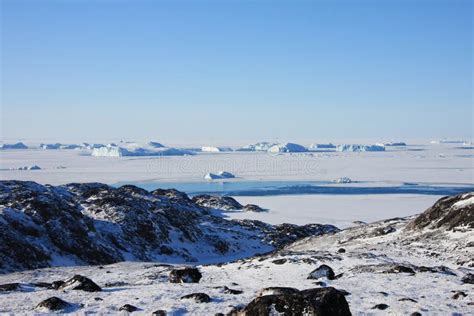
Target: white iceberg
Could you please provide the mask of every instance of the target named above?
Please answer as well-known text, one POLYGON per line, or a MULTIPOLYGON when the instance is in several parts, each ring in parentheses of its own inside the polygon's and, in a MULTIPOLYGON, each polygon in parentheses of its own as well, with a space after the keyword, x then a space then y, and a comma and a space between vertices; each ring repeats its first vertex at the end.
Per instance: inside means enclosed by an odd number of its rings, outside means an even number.
POLYGON ((352 183, 352 180, 350 178, 346 177, 341 177, 334 181, 336 183, 352 183))
POLYGON ((207 146, 203 146, 201 149, 202 152, 228 152, 232 151, 232 149, 228 147, 221 147, 207 146))
POLYGON ((46 144, 41 143, 39 147, 43 149, 60 149, 60 148, 62 144, 58 143, 46 144))
POLYGON ((258 142, 260 143, 251 144, 247 145, 236 150, 239 151, 268 151, 268 149, 275 145, 277 145, 277 143, 263 142, 258 142))
POLYGON ((408 145, 404 142, 388 142, 390 143, 385 143, 384 146, 404 146, 408 145))
POLYGON ((175 156, 192 155, 193 153, 189 151, 180 149, 164 147, 156 147, 148 145, 143 146, 143 147, 136 143, 128 143, 123 146, 118 146, 114 144, 110 144, 106 146, 97 148, 93 148, 91 155, 101 157, 111 157, 134 156, 175 156))
POLYGON ((0 149, 28 149, 28 148, 24 143, 20 142, 12 144, 0 144, 0 149))
POLYGON ((321 144, 315 143, 316 144, 311 144, 309 148, 307 149, 312 150, 329 149, 334 149, 337 147, 334 144, 330 143, 325 144, 321 144))
POLYGON ((382 144, 369 145, 349 144, 341 144, 336 147, 336 151, 343 152, 360 152, 385 151, 385 146, 381 145, 382 144))
POLYGON ((268 149, 268 152, 275 153, 285 153, 304 152, 308 152, 307 148, 301 145, 293 143, 287 143, 283 144, 277 144, 273 146, 268 149))
POLYGON ((216 174, 212 173, 207 173, 204 177, 204 179, 208 180, 223 179, 235 178, 235 177, 232 173, 224 171, 221 171, 216 174))

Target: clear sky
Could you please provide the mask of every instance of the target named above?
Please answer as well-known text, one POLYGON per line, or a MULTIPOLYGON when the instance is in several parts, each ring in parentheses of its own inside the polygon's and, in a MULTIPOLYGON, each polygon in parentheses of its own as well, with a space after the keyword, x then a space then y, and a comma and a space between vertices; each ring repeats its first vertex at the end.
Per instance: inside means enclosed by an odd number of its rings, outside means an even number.
POLYGON ((290 141, 295 139, 380 138, 388 139, 457 137, 472 138, 473 128, 472 1, 449 0, 297 1, 124 1, 101 0, 43 1, 1 0, 2 138, 82 139, 87 140, 110 138, 126 139, 233 141, 241 139, 267 140, 280 139, 290 141))

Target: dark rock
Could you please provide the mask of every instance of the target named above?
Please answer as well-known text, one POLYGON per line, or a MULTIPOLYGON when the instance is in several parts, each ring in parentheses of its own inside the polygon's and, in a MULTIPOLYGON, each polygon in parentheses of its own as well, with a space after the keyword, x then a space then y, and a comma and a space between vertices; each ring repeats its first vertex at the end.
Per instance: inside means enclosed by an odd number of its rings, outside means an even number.
POLYGON ((89 292, 95 292, 103 290, 95 283, 90 279, 86 277, 80 275, 76 275, 71 278, 65 281, 59 288, 60 289, 71 288, 69 289, 76 290, 81 290, 89 292))
POLYGON ((327 284, 325 282, 321 281, 314 282, 315 285, 320 285, 318 286, 325 287, 327 284))
POLYGON ((455 294, 451 297, 454 299, 458 299, 462 297, 466 297, 468 295, 465 292, 461 291, 455 291, 455 294))
POLYGON ((400 298, 399 301, 408 301, 416 303, 418 302, 417 300, 410 298, 400 298))
POLYGON ((243 207, 243 211, 248 212, 261 212, 266 211, 257 205, 252 204, 248 204, 243 207))
POLYGON ((321 316, 325 315, 338 316, 342 316, 351 315, 348 304, 343 294, 337 290, 331 287, 323 288, 310 289, 287 294, 259 296, 252 301, 243 309, 235 309, 228 314, 231 315, 273 315, 274 311, 286 315, 312 315, 321 316))
POLYGON ((186 268, 177 269, 171 270, 169 277, 169 282, 172 283, 199 283, 200 279, 202 278, 202 274, 200 272, 197 268, 186 267, 186 268))
POLYGON ((72 306, 70 303, 66 302, 61 299, 57 297, 51 297, 39 303, 35 308, 36 309, 46 309, 52 311, 58 311, 66 309, 72 306))
POLYGON ((462 283, 467 284, 474 284, 474 274, 470 273, 467 273, 461 280, 462 283))
POLYGON ((192 299, 197 303, 207 303, 211 301, 211 299, 207 294, 203 293, 193 293, 191 294, 185 295, 180 298, 183 299, 192 299))
POLYGON ((372 307, 372 309, 375 309, 384 310, 390 307, 386 304, 380 303, 382 304, 378 304, 372 307))
POLYGON ((422 314, 418 312, 414 312, 409 315, 411 316, 422 316, 422 314))
POLYGON ((308 279, 319 279, 325 277, 329 280, 334 280, 335 278, 335 274, 332 268, 327 265, 323 264, 311 272, 310 273, 308 277, 308 279))
POLYGON ((153 312, 152 315, 153 316, 166 316, 167 314, 168 313, 164 310, 157 310, 153 312))
POLYGON ((236 295, 241 294, 244 292, 241 290, 233 289, 229 288, 226 286, 224 286, 224 293, 227 294, 232 294, 236 295))
POLYGON ((339 248, 337 252, 340 253, 344 253, 347 251, 343 248, 339 248))
POLYGON ((272 263, 279 265, 281 265, 287 262, 287 259, 283 258, 281 259, 277 259, 272 261, 272 263))
POLYGON ((94 300, 97 301, 103 301, 103 299, 99 297, 95 297, 94 300))
POLYGON ((138 308, 134 306, 129 304, 126 304, 122 306, 119 309, 119 311, 125 311, 130 313, 135 311, 139 310, 138 308))
POLYGON ((5 284, 0 284, 0 292, 15 291, 16 291, 20 290, 20 284, 18 283, 9 283, 5 284))
POLYGON ((463 206, 462 202, 474 197, 474 192, 469 193, 465 193, 454 196, 444 197, 440 199, 431 207, 412 221, 407 227, 409 229, 415 229, 419 230, 425 228, 429 228, 434 229, 443 227, 448 230, 452 230, 458 227, 465 227, 474 228, 474 203, 467 203, 463 206), (455 204, 459 202, 461 204, 455 204))

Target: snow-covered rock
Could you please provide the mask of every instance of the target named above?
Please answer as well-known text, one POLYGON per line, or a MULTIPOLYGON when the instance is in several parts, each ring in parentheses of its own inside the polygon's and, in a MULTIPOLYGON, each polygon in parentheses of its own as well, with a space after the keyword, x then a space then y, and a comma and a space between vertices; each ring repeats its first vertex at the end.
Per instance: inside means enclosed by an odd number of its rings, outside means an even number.
POLYGON ((201 149, 202 152, 228 152, 232 151, 232 149, 228 147, 221 147, 207 146, 203 146, 201 149))
POLYGON ((301 152, 305 152, 309 150, 303 146, 298 144, 292 143, 285 143, 283 144, 277 144, 273 146, 268 149, 268 152, 275 153, 286 153, 301 152))
POLYGON ((341 144, 336 147, 336 151, 343 152, 358 152, 381 151, 385 151, 385 146, 381 145, 382 144, 369 145, 349 144, 341 144))
POLYGON ((5 144, 7 143, 0 144, 0 150, 13 149, 28 149, 28 148, 24 143, 20 142, 12 144, 5 144))
POLYGON ((204 179, 208 180, 223 179, 235 178, 235 174, 234 176, 232 173, 224 171, 221 171, 216 174, 212 173, 207 173, 204 177, 204 179))

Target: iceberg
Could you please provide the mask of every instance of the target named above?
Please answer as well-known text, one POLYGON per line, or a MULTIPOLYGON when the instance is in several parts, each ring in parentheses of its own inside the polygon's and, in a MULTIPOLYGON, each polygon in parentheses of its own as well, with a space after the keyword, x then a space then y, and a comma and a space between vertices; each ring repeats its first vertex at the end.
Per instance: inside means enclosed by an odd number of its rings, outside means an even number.
POLYGON ((268 151, 268 149, 275 145, 277 145, 277 143, 263 142, 258 142, 260 143, 251 144, 247 145, 236 150, 239 151, 268 151))
POLYGON ((189 151, 180 149, 164 147, 159 147, 147 146, 141 147, 136 143, 126 145, 127 147, 110 144, 106 146, 93 149, 91 155, 99 157, 111 157, 134 156, 175 156, 192 155, 193 153, 189 151))
POLYGON ((404 146, 408 145, 404 142, 388 142, 390 143, 385 143, 384 146, 404 146))
POLYGON ((224 171, 221 171, 216 174, 212 173, 207 173, 204 177, 204 179, 208 180, 223 179, 235 178, 235 177, 232 173, 224 171))
POLYGON ((273 146, 268 149, 268 152, 275 153, 286 153, 301 152, 305 152, 309 151, 303 146, 298 144, 292 143, 286 143, 284 144, 277 144, 273 146))
POLYGON ((24 143, 20 142, 12 144, 0 144, 0 149, 28 149, 28 148, 24 143))
POLYGON ((349 144, 341 144, 336 147, 336 151, 341 152, 358 152, 381 151, 385 151, 385 146, 379 144, 373 145, 369 145, 349 144))
POLYGON ((352 180, 350 178, 346 177, 341 177, 334 181, 336 183, 352 183, 352 180))
POLYGON ((39 147, 43 149, 60 149, 61 145, 60 143, 49 144, 45 144, 41 143, 39 147))
POLYGON ((310 145, 309 150, 329 149, 335 149, 336 147, 335 145, 331 143, 325 144, 319 144, 315 143, 310 145))
POLYGON ((29 166, 19 167, 18 170, 41 170, 41 168, 40 167, 36 165, 31 165, 33 166, 29 166))
POLYGON ((201 149, 202 152, 228 152, 232 151, 232 149, 228 147, 219 147, 207 146, 203 146, 201 149))

